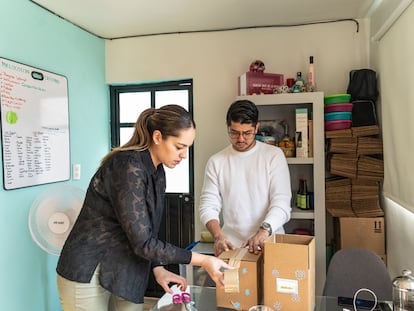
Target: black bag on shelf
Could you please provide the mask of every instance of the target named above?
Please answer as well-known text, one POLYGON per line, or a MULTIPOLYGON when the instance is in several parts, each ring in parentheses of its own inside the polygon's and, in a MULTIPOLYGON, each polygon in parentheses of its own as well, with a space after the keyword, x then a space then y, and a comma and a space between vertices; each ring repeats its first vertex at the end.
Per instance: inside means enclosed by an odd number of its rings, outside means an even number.
POLYGON ((356 100, 351 103, 353 103, 352 114, 352 127, 366 126, 373 125, 377 125, 377 119, 375 105, 374 101, 370 100, 356 100))
POLYGON ((349 82, 347 90, 347 93, 351 95, 351 101, 358 100, 369 100, 376 101, 379 93, 377 87, 377 80, 375 71, 370 69, 359 69, 350 71, 349 82))

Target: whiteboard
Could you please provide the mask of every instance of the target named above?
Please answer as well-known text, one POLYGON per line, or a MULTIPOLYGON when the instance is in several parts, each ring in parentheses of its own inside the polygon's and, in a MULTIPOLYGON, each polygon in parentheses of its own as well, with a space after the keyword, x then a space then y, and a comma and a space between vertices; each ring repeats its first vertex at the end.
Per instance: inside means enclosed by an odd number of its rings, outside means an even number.
POLYGON ((63 76, 9 60, 4 58, 0 58, 0 84, 1 128, 3 171, 3 188, 7 190, 67 180, 70 178, 69 122, 67 79, 63 76))

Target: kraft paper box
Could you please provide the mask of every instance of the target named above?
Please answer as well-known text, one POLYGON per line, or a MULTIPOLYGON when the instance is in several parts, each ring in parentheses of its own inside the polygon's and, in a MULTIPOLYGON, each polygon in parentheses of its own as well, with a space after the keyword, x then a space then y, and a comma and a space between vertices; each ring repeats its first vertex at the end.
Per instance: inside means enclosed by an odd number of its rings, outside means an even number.
POLYGON ((238 95, 266 94, 273 94, 276 87, 284 84, 284 76, 281 74, 264 73, 252 72, 246 72, 238 78, 238 95))
POLYGON ((384 217, 361 218, 359 217, 341 217, 339 220, 339 234, 335 234, 339 237, 339 249, 348 248, 362 248, 370 250, 381 256, 385 255, 385 224, 384 217))
POLYGON ((302 235, 284 234, 271 235, 265 242, 264 247, 264 304, 271 307, 275 310, 292 311, 310 311, 314 310, 315 304, 315 242, 314 237, 302 235))
POLYGON ((225 270, 225 284, 223 288, 216 287, 216 301, 217 307, 221 307, 238 310, 247 310, 252 306, 261 304, 262 300, 262 270, 263 258, 262 254, 256 255, 248 252, 247 248, 240 248, 224 252, 219 257, 228 263, 236 267, 239 262, 239 266, 236 271, 231 272, 232 278, 229 283, 226 273, 231 270, 225 270))

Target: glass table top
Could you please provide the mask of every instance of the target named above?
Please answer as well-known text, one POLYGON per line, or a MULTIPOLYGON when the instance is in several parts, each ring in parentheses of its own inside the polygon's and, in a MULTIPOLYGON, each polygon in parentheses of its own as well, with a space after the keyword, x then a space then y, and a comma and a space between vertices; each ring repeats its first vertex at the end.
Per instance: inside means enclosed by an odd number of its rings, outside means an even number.
MULTIPOLYGON (((233 309, 227 309, 216 306, 216 290, 214 287, 190 286, 185 290, 191 294, 191 304, 172 304, 172 295, 167 293, 163 295, 157 303, 152 307, 150 311, 215 311, 213 310, 222 311, 228 311, 233 309)), ((316 303, 314 311, 353 311, 353 306, 339 306, 337 297, 332 297, 316 296, 316 303)), ((392 311, 392 304, 389 302, 383 302, 374 310, 383 311, 392 311)), ((179 291, 174 285, 172 288, 174 292, 179 291)))

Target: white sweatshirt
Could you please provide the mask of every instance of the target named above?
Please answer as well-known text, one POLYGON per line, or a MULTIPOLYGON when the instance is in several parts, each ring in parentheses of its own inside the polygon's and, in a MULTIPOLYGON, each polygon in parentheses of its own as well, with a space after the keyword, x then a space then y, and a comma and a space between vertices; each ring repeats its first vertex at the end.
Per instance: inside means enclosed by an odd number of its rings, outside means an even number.
POLYGON ((200 220, 205 225, 208 221, 215 219, 220 222, 220 212, 223 220, 222 229, 227 238, 237 247, 254 235, 263 221, 271 224, 274 233, 284 233, 283 225, 289 221, 291 213, 291 187, 289 170, 285 156, 280 148, 257 141, 253 148, 245 152, 238 152, 230 145, 214 155, 208 160, 205 171, 204 182, 200 199, 200 220))

